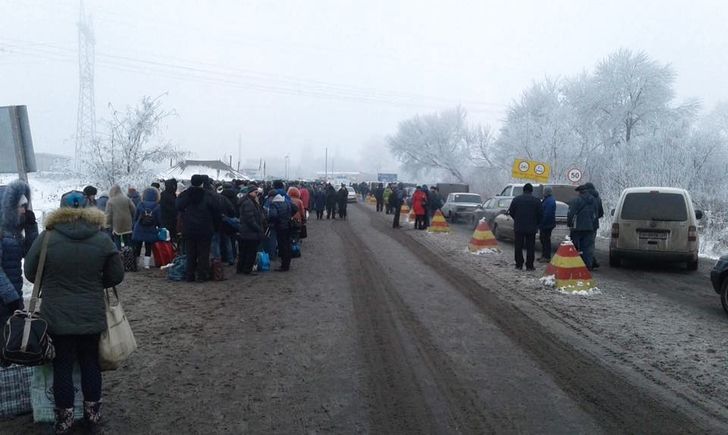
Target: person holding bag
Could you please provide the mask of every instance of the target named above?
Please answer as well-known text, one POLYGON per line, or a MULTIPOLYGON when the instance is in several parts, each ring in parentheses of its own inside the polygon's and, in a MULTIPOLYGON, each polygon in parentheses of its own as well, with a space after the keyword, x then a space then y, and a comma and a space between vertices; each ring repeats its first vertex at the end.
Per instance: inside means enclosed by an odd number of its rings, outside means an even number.
POLYGON ((40 309, 42 318, 46 320, 56 353, 53 363, 53 393, 55 404, 55 433, 60 434, 70 433, 74 420, 74 391, 72 374, 74 363, 78 362, 81 372, 84 407, 84 418, 92 429, 100 424, 101 392, 102 380, 99 359, 99 342, 101 333, 107 330, 105 290, 122 282, 124 277, 123 265, 113 242, 101 230, 105 221, 104 213, 95 208, 79 208, 79 199, 71 196, 63 199, 61 207, 46 217, 46 230, 31 247, 25 261, 25 277, 32 282, 36 281, 42 246, 40 242, 48 232, 48 244, 41 286, 42 304, 40 309))
POLYGON ((253 274, 253 268, 260 243, 264 237, 263 211, 258 202, 257 189, 250 187, 243 187, 240 192, 244 195, 240 201, 239 211, 240 217, 240 229, 237 236, 239 241, 238 245, 239 251, 237 267, 236 272, 248 275, 253 274))

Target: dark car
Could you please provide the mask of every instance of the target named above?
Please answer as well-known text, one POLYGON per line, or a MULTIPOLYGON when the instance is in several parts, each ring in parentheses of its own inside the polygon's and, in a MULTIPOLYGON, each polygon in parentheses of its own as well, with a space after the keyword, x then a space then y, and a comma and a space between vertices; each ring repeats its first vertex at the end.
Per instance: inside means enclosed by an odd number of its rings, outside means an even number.
POLYGON ((711 271, 710 277, 714 290, 720 295, 722 307, 728 314, 728 255, 720 257, 720 258, 711 271))
POLYGON ((495 197, 488 200, 474 211, 471 220, 474 229, 476 228, 481 219, 485 219, 491 229, 493 228, 494 222, 497 215, 506 213, 512 200, 512 197, 495 197))

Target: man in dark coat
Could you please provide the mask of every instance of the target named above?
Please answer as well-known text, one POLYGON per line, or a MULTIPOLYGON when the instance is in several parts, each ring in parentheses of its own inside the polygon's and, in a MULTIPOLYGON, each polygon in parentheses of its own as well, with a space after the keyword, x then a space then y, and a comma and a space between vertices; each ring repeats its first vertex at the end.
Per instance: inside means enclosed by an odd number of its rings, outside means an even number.
POLYGON ((383 183, 379 183, 373 194, 375 198, 376 202, 376 211, 378 212, 382 212, 384 208, 384 190, 383 183))
POLYGON ((400 220, 401 208, 404 201, 404 191, 401 184, 395 187, 390 197, 390 205, 392 209, 394 214, 393 221, 393 228, 400 228, 400 220))
POLYGON ((257 189, 252 187, 243 187, 241 190, 242 197, 240 201, 239 213, 240 219, 240 229, 238 233, 238 242, 239 252, 236 273, 251 274, 261 240, 264 238, 263 213, 262 209, 258 202, 257 189))
POLYGON ((327 219, 336 219, 336 215, 335 211, 337 202, 337 192, 331 184, 327 184, 326 189, 326 211, 327 219))
POLYGON ((176 200, 177 196, 176 193, 178 184, 176 179, 172 178, 164 181, 165 187, 160 196, 160 207, 163 226, 169 231, 172 238, 176 241, 177 235, 177 217, 176 200))
POLYGON ((201 281, 207 281, 210 277, 210 255, 211 241, 216 228, 215 222, 221 214, 218 203, 209 192, 203 188, 203 176, 195 174, 191 179, 191 186, 179 195, 176 201, 177 210, 182 213, 183 236, 186 242, 187 258, 186 281, 191 282, 195 281, 196 276, 201 281))
POLYGON ((575 246, 579 250, 587 268, 591 270, 593 266, 592 260, 593 256, 595 234, 595 223, 598 213, 598 207, 596 199, 589 191, 585 184, 576 188, 580 195, 570 202, 567 218, 568 224, 571 229, 571 236, 575 246))
POLYGON ((292 256, 292 251, 291 228, 290 222, 291 218, 298 210, 295 204, 287 202, 283 196, 272 191, 273 195, 268 197, 272 199, 268 211, 268 219, 270 224, 275 228, 279 255, 281 258, 281 267, 275 270, 284 272, 289 270, 292 256))
POLYGON ((342 183, 340 188, 337 193, 337 199, 338 213, 340 218, 343 219, 347 217, 347 211, 348 195, 349 193, 345 185, 342 183))
POLYGON ((27 208, 30 200, 30 189, 27 183, 21 180, 16 180, 8 185, 0 188, 0 325, 4 325, 7 320, 15 310, 24 308, 22 293, 23 280, 22 275, 22 261, 38 234, 38 227, 34 213, 27 208))
MULTIPOLYGON (((594 197, 595 201, 596 212, 596 216, 594 220, 594 232, 592 235, 592 247, 595 247, 597 233, 600 226, 599 221, 604 215, 603 204, 599 194, 592 182, 587 182, 584 186, 590 194, 594 197)), ((592 268, 595 269, 600 266, 597 261, 596 256, 592 255, 592 268)))
POLYGON ((553 196, 552 188, 548 186, 544 188, 542 203, 543 218, 539 226, 539 236, 542 248, 542 255, 538 262, 550 262, 552 250, 551 239, 552 232, 556 225, 555 210, 556 212, 556 202, 553 196))
POLYGON ((513 199, 510 205, 508 212, 514 222, 515 254, 516 269, 522 270, 524 262, 523 253, 523 248, 526 247, 526 268, 529 272, 535 270, 534 264, 535 256, 535 236, 543 215, 541 203, 537 198, 533 196, 533 187, 529 182, 523 186, 523 194, 513 199))

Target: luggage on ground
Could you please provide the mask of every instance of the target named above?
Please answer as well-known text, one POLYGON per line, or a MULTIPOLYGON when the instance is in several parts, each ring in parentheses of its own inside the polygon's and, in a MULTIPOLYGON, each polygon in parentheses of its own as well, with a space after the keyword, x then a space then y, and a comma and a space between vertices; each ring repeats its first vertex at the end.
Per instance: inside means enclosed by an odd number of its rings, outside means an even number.
MULTIPOLYGON (((53 389, 53 364, 47 364, 40 366, 34 367, 32 375, 30 392, 34 423, 52 423, 55 421, 54 408, 55 407, 53 389)), ((73 370, 73 387, 75 392, 74 407, 74 419, 79 420, 83 418, 83 397, 81 383, 81 377, 80 366, 76 363, 73 370)))
POLYGON ((259 251, 257 254, 256 259, 257 271, 261 272, 265 272, 270 271, 270 257, 268 253, 264 251, 259 251))
POLYGON ((175 251, 174 247, 172 243, 168 241, 160 241, 153 244, 152 248, 152 252, 154 259, 155 265, 160 267, 171 263, 174 259, 175 255, 175 251))
POLYGON ((0 419, 8 418, 32 412, 31 403, 31 395, 30 391, 33 368, 25 366, 13 365, 7 368, 0 368, 0 419))
POLYGON ((297 258, 301 257, 301 248, 300 243, 296 242, 294 242, 293 241, 291 250, 292 256, 292 258, 297 258))
POLYGON ((125 272, 136 272, 138 269, 137 260, 134 251, 132 247, 127 245, 128 246, 122 246, 120 253, 123 263, 125 272))
POLYGON ((185 279, 186 269, 186 255, 179 255, 174 258, 171 264, 167 269, 167 276, 168 280, 173 281, 182 281, 185 279))
POLYGON ((99 361, 102 370, 114 370, 118 368, 120 364, 128 358, 130 354, 137 349, 137 344, 134 336, 119 299, 117 290, 115 288, 105 290, 107 328, 101 335, 99 342, 99 361), (115 305, 112 300, 112 293, 116 301, 115 305))
POLYGON ((212 279, 215 281, 222 281, 225 279, 224 274, 224 267, 221 259, 217 258, 213 258, 211 262, 212 279))

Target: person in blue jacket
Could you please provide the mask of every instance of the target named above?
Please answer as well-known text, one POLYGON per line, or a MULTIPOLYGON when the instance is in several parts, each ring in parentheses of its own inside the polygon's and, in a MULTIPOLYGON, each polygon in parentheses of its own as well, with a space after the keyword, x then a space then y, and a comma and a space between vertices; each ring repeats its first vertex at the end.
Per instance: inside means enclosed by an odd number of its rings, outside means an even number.
POLYGON ((543 263, 547 263, 551 261, 552 250, 551 237, 552 232, 556 225, 556 218, 555 214, 556 210, 556 201, 553 195, 553 191, 551 186, 544 187, 542 203, 542 219, 539 225, 539 237, 542 249, 542 254, 538 261, 543 263))
POLYGON ((159 190, 153 187, 145 188, 142 195, 142 200, 136 210, 132 235, 132 240, 135 244, 135 253, 136 257, 140 257, 143 244, 145 249, 143 264, 145 269, 149 269, 151 264, 151 258, 153 246, 159 239, 158 230, 162 226, 161 209, 159 204, 160 194, 159 190))
POLYGON ((22 261, 38 234, 38 227, 34 213, 28 209, 30 198, 30 189, 27 183, 21 180, 16 180, 8 185, 0 188, 0 325, 4 325, 9 317, 17 310, 22 310, 24 306, 22 290, 23 283, 22 272, 22 261))

